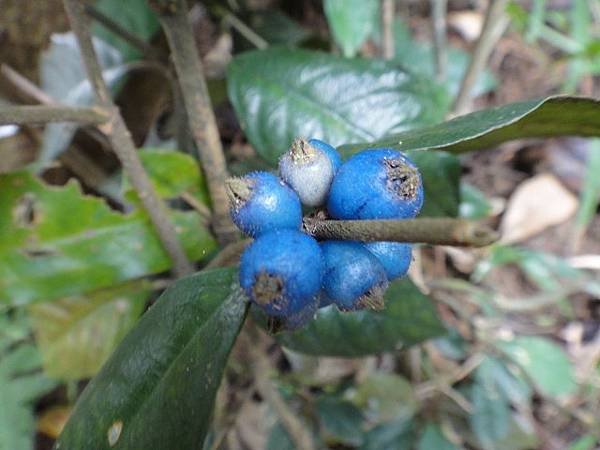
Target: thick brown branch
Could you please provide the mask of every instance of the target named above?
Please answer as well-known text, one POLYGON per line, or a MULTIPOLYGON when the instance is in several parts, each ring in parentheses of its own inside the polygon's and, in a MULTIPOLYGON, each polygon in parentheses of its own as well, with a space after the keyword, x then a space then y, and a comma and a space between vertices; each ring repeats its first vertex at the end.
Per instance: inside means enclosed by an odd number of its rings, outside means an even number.
POLYGON ((497 240, 498 234, 485 225, 475 222, 462 219, 442 218, 423 218, 421 219, 397 220, 325 220, 305 219, 304 226, 308 233, 320 239, 331 239, 369 241, 388 241, 422 243, 437 245, 464 246, 480 247, 488 245, 497 240))
POLYGON ((84 125, 98 125, 107 122, 110 117, 108 113, 97 107, 92 107, 88 108, 82 107, 60 106, 9 106, 0 108, 0 125, 9 124, 43 124, 51 122, 75 122, 84 125))
POLYGON ((198 150, 203 169, 206 176, 214 210, 213 219, 213 227, 220 242, 224 244, 235 240, 238 233, 229 216, 228 203, 224 182, 227 177, 227 172, 225 160, 217 126, 203 73, 203 69, 193 35, 192 29, 187 16, 187 6, 185 0, 150 0, 149 3, 160 13, 160 20, 168 40, 182 93, 191 132, 198 150))
POLYGON ((179 241, 173 225, 170 221, 166 207, 157 195, 142 164, 130 134, 117 107, 113 103, 109 91, 102 77, 102 72, 93 47, 88 21, 84 11, 84 5, 78 0, 63 0, 71 26, 77 38, 81 52, 84 65, 100 106, 110 112, 110 122, 101 128, 108 137, 114 150, 122 164, 124 172, 129 178, 151 220, 165 250, 173 261, 173 270, 178 277, 190 273, 193 269, 187 258, 179 241))

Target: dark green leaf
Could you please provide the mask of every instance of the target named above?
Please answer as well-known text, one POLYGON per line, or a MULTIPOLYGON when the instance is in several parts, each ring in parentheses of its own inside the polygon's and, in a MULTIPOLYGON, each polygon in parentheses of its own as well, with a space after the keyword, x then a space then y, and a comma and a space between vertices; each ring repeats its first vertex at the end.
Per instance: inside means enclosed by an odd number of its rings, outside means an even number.
POLYGON ((160 450, 200 448, 207 432, 216 394, 229 353, 245 317, 246 303, 237 283, 236 271, 229 269, 221 269, 197 274, 177 281, 169 287, 122 342, 94 379, 88 385, 75 406, 71 417, 57 442, 57 448, 63 450, 88 449, 149 449, 160 450))
POLYGON ((414 77, 390 62, 358 59, 347 59, 323 53, 281 48, 271 48, 267 50, 247 52, 235 58, 229 67, 228 76, 229 95, 238 117, 251 143, 262 157, 273 163, 285 152, 293 139, 299 136, 321 138, 335 146, 349 142, 372 141, 391 134, 438 122, 443 118, 449 101, 442 89, 425 77, 414 77))
POLYGON ((359 446, 363 441, 363 417, 361 411, 350 402, 333 397, 328 396, 324 396, 317 401, 317 411, 319 418, 320 424, 324 432, 324 440, 329 444, 345 444, 351 446, 359 446))
POLYGON ((417 450, 457 450, 459 449, 444 436, 439 427, 435 424, 430 423, 425 428, 421 436, 417 445, 417 450))
MULTIPOLYGON (((23 304, 60 298, 114 285, 124 281, 170 269, 171 262, 163 249, 145 212, 140 210, 124 215, 110 209, 102 199, 82 194, 76 181, 61 187, 48 186, 26 172, 0 176, 0 285, 0 303, 23 304)), ((196 212, 172 211, 172 218, 181 241, 191 260, 199 260, 217 245, 196 212)))
POLYGON ((473 412, 470 418, 471 428, 483 448, 487 450, 495 448, 495 442, 503 438, 508 434, 509 428, 510 411, 508 403, 500 394, 493 383, 487 383, 484 385, 476 382, 472 387, 471 392, 471 399, 473 406, 473 412))
POLYGON ((511 341, 499 343, 499 347, 510 355, 526 372, 545 395, 556 396, 573 394, 577 390, 572 365, 562 348, 547 338, 532 336, 519 336, 511 341))
POLYGON ((366 143, 343 146, 349 151, 362 148, 386 146, 396 148, 403 151, 433 149, 443 150, 453 153, 460 153, 489 148, 509 140, 533 137, 545 137, 570 135, 593 136, 600 136, 600 101, 588 98, 556 96, 543 99, 508 104, 500 107, 479 111, 459 117, 447 122, 400 133, 380 140, 365 141, 366 143))
POLYGON ((310 32, 278 9, 261 11, 257 12, 250 17, 250 25, 254 30, 259 35, 272 45, 284 44, 291 45, 297 44, 306 39, 310 36, 310 32))
POLYGON ((359 450, 410 450, 414 448, 415 433, 413 425, 411 421, 395 422, 377 426, 368 432, 365 437, 365 441, 363 445, 359 447, 359 450))
POLYGON ((267 443, 266 450, 301 450, 296 448, 291 438, 281 423, 277 422, 272 428, 267 443))
POLYGON ((532 390, 523 379, 518 377, 511 373, 501 361, 496 358, 490 356, 486 356, 477 369, 476 374, 476 379, 482 384, 490 383, 496 386, 493 388, 506 399, 515 405, 523 407, 527 407, 531 399, 532 390))
POLYGON ((378 0, 324 0, 323 7, 332 33, 344 56, 349 57, 355 56, 358 50, 369 36, 374 32, 379 22, 379 4, 378 0))
POLYGON ((49 302, 38 303, 30 306, 29 311, 36 340, 42 354, 45 372, 52 377, 64 380, 76 380, 93 377, 100 368, 115 347, 134 324, 142 312, 146 301, 151 291, 151 284, 144 280, 136 280, 120 286, 98 291, 85 295, 70 297, 49 302))
POLYGON ((4 314, 0 314, 0 450, 29 450, 33 448, 33 440, 35 432, 35 423, 32 404, 40 396, 52 389, 57 384, 41 373, 41 360, 36 348, 32 345, 21 341, 29 332, 29 328, 22 316, 11 318, 4 314))
POLYGON ((341 312, 331 306, 319 310, 315 319, 302 329, 294 332, 284 332, 277 335, 278 341, 291 349, 308 354, 326 356, 357 357, 391 351, 400 347, 411 345, 444 333, 444 329, 429 298, 421 293, 407 278, 393 282, 385 295, 386 307, 382 312, 369 311, 349 312, 341 312))
MULTIPOLYGON (((96 4, 97 9, 135 35, 145 41, 149 41, 159 29, 160 25, 155 13, 149 6, 147 0, 129 0, 124 2, 121 0, 99 0, 96 4)), ((130 44, 121 37, 116 35, 100 24, 94 24, 93 33, 119 50, 127 61, 137 59, 141 56, 141 52, 135 47, 130 44)))

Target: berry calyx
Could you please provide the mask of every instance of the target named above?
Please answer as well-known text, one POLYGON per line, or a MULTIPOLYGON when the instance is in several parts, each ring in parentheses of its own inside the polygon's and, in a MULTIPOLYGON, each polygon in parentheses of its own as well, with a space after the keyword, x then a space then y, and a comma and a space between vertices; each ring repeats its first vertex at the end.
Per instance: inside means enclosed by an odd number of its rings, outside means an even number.
POLYGON ((342 164, 342 159, 338 151, 334 147, 327 143, 318 139, 312 138, 308 142, 311 146, 324 153, 329 159, 331 163, 333 168, 334 174, 338 171, 342 164))

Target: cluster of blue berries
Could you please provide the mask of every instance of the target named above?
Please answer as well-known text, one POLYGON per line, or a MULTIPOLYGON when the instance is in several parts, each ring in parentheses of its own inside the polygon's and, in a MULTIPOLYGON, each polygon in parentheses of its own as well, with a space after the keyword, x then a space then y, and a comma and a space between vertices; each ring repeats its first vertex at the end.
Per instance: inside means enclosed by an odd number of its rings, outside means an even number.
POLYGON ((232 219, 242 232, 256 240, 241 254, 240 283, 249 299, 271 317, 280 319, 289 330, 300 327, 312 318, 318 308, 333 304, 343 311, 383 308, 383 297, 389 281, 405 275, 410 265, 412 249, 410 244, 394 242, 367 242, 332 240, 320 242, 302 231, 302 205, 333 219, 398 219, 415 218, 423 205, 423 188, 420 174, 416 166, 402 152, 385 148, 362 150, 343 163, 339 154, 331 145, 316 139, 306 140, 297 139, 279 161, 279 177, 267 172, 254 172, 240 178, 228 179, 227 184, 232 219))

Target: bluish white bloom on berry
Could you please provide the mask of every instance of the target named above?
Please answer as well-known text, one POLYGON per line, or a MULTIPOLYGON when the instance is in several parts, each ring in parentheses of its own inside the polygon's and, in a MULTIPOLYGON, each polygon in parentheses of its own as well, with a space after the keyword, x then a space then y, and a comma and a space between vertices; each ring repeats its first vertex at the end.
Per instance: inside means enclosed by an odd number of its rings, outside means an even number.
POLYGON ((259 237, 242 253, 240 268, 240 284, 249 299, 271 316, 289 318, 293 321, 295 316, 301 322, 307 318, 301 314, 317 309, 324 265, 322 251, 315 239, 299 231, 287 229, 266 232, 259 237))
POLYGON ((377 257, 385 269, 388 280, 392 280, 403 276, 407 274, 412 258, 412 245, 405 243, 383 241, 381 242, 369 242, 364 244, 366 248, 377 257))
MULTIPOLYGON (((323 292, 340 310, 355 310, 367 308, 378 309, 383 308, 383 295, 388 286, 388 282, 384 268, 377 258, 361 243, 353 241, 330 240, 321 243, 325 267, 323 277, 323 292)), ((327 305, 327 301, 322 301, 321 306, 327 305)))
POLYGON ((311 145, 306 141, 302 139, 297 139, 292 144, 289 151, 282 155, 279 161, 279 172, 282 179, 293 188, 304 205, 312 207, 319 206, 325 203, 334 174, 333 166, 328 156, 311 145))
POLYGON ((414 218, 419 212, 423 203, 423 187, 420 174, 416 166, 407 156, 400 152, 392 149, 381 148, 364 150, 356 154, 343 164, 335 176, 330 189, 327 206, 329 214, 336 219, 393 219, 414 218))
POLYGON ((297 194, 280 179, 274 175, 267 172, 253 172, 241 178, 232 178, 226 181, 227 192, 230 200, 230 210, 232 219, 239 229, 249 236, 256 237, 271 230, 288 228, 293 229, 299 229, 302 221, 302 211, 300 201, 297 194))
POLYGON ((338 151, 334 147, 327 143, 323 141, 313 138, 308 141, 309 144, 318 150, 324 153, 329 159, 331 163, 333 168, 334 174, 338 171, 342 164, 342 159, 338 151))

